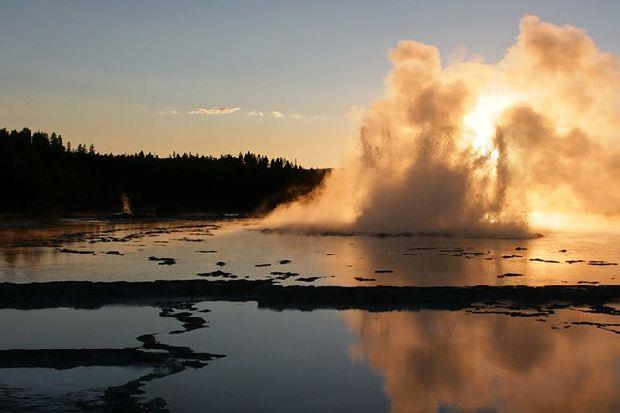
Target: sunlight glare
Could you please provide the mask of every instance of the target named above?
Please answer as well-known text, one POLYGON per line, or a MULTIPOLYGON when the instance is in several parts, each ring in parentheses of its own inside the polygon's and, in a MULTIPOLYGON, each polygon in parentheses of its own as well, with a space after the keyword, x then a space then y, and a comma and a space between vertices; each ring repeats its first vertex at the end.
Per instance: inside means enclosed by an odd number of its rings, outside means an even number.
POLYGON ((472 147, 478 152, 486 154, 491 152, 494 148, 494 138, 496 130, 496 123, 501 113, 515 102, 515 97, 509 94, 491 93, 480 95, 474 108, 464 116, 463 120, 466 136, 470 138, 472 147))

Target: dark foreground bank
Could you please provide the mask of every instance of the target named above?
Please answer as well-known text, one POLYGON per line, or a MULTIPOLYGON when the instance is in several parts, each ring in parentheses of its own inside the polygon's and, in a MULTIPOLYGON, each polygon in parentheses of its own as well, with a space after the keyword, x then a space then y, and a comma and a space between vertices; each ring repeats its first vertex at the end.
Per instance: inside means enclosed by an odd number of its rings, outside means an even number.
MULTIPOLYGON (((280 286, 267 281, 252 281, 244 280, 226 281, 183 280, 177 281, 129 282, 104 282, 70 281, 24 284, 0 283, 0 308, 26 309, 56 307, 93 308, 115 303, 146 304, 168 301, 215 300, 238 301, 256 301, 260 307, 276 309, 293 309, 310 310, 322 308, 341 309, 360 309, 372 311, 432 309, 445 309, 454 310, 468 308, 479 304, 490 305, 502 304, 520 308, 548 306, 579 306, 600 307, 620 302, 620 285, 555 285, 535 287, 529 286, 482 286, 459 287, 450 286, 438 287, 400 287, 386 286, 364 287, 314 286, 280 286)), ((612 313, 617 311, 609 308, 612 313)))

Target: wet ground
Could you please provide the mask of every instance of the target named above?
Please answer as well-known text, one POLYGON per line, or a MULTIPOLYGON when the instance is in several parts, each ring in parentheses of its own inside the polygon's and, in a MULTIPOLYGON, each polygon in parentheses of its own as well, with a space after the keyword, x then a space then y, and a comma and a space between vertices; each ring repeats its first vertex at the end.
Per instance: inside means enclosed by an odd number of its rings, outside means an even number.
POLYGON ((612 234, 585 236, 554 234, 536 240, 482 240, 441 237, 313 236, 260 231, 255 220, 237 219, 217 220, 194 219, 178 221, 133 221, 81 220, 5 223, 0 230, 0 280, 22 286, 0 285, 0 412, 122 411, 127 412, 233 412, 244 411, 289 412, 341 411, 348 412, 620 412, 620 307, 616 273, 620 259, 620 244, 612 234), (446 286, 450 289, 357 289, 328 287, 327 286, 446 286), (114 284, 110 281, 197 280, 198 284, 114 284), (100 284, 27 285, 27 283, 51 281, 87 280, 108 282, 100 284))

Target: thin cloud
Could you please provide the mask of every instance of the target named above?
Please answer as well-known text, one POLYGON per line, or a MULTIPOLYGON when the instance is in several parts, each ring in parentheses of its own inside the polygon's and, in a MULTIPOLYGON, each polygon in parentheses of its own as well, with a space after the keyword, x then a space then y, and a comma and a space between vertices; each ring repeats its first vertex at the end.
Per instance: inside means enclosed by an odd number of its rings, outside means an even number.
POLYGON ((211 115, 226 115, 231 114, 240 110, 240 107, 215 107, 211 108, 200 108, 193 110, 189 112, 190 114, 211 115))
POLYGON ((274 118, 280 118, 284 116, 281 112, 277 111, 271 111, 268 115, 274 118))
POLYGON ((272 111, 265 112, 253 110, 248 112, 248 116, 262 117, 281 118, 285 116, 282 112, 274 110, 272 111))
POLYGON ((366 108, 362 106, 356 105, 351 105, 347 111, 346 113, 346 117, 348 121, 354 124, 358 124, 363 118, 366 113, 366 108))
POLYGON ((157 114, 162 115, 174 115, 178 114, 177 110, 173 109, 169 109, 171 110, 162 110, 157 112, 157 114))
POLYGON ((290 114, 286 114, 280 111, 275 110, 269 111, 262 111, 252 110, 247 112, 247 116, 258 117, 279 118, 283 118, 296 120, 301 119, 325 119, 327 116, 319 115, 306 115, 295 113, 290 114))

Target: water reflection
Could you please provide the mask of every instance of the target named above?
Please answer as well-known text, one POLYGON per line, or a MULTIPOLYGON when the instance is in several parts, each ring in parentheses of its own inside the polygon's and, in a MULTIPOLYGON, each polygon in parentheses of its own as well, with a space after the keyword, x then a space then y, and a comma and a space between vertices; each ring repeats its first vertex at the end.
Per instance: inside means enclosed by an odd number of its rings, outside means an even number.
POLYGON ((617 335, 588 327, 563 328, 565 321, 576 319, 574 312, 566 309, 545 322, 499 315, 483 315, 435 311, 379 313, 352 311, 342 314, 348 325, 359 336, 359 341, 348 349, 352 362, 366 362, 384 376, 385 391, 391 399, 391 412, 472 411, 535 412, 620 412, 620 347, 617 335), (553 329, 551 325, 562 326, 559 330, 553 329))
MULTIPOLYGON (((526 318, 476 312, 499 310, 495 308, 481 308, 469 311, 371 312, 358 310, 276 311, 259 309, 256 303, 202 302, 194 305, 194 314, 205 318, 209 327, 176 334, 179 321, 163 316, 157 308, 114 306, 93 310, 57 309, 0 311, 0 349, 83 349, 122 348, 138 345, 137 336, 147 332, 158 333, 156 338, 167 345, 188 347, 197 352, 213 352, 227 355, 200 368, 191 368, 150 381, 144 388, 147 398, 163 397, 175 412, 220 411, 323 411, 462 412, 616 412, 620 411, 620 325, 616 316, 589 312, 585 309, 563 309, 526 318), (616 323, 609 330, 574 323, 585 321, 596 323, 616 323)), ((98 366, 73 368, 59 372, 38 368, 10 368, 0 366, 0 404, 6 400, 22 403, 17 395, 2 394, 2 386, 29 388, 55 398, 58 403, 74 400, 66 392, 100 386, 119 385, 145 372, 126 368, 102 369, 98 366)))

